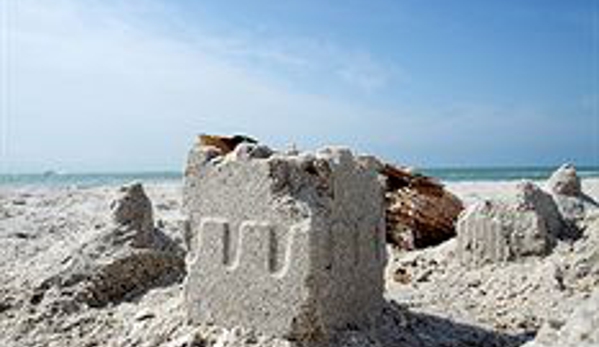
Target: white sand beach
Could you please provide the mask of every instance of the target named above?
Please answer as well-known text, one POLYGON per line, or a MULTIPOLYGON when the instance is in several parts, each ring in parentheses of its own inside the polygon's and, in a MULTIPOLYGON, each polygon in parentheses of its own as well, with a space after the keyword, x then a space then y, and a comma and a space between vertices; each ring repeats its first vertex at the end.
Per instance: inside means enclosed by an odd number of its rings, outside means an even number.
MULTIPOLYGON (((2 186, 0 193, 0 346, 197 346, 212 345, 283 346, 285 342, 254 336, 242 330, 227 331, 213 327, 190 328, 186 323, 181 281, 158 285, 118 303, 96 308, 78 304, 49 292, 42 298, 35 298, 36 289, 43 281, 56 274, 77 249, 91 240, 109 221, 110 204, 117 192, 117 187, 105 186, 90 188, 30 186, 18 187, 2 186)), ((385 321, 388 346, 404 341, 402 346, 518 346, 531 339, 539 329, 548 325, 561 326, 574 309, 589 296, 599 280, 599 265, 594 258, 599 250, 599 219, 595 215, 587 217, 585 234, 580 240, 558 244, 550 256, 509 264, 495 265, 470 270, 460 267, 452 258, 455 239, 433 248, 399 254, 390 247, 386 297, 394 306, 393 318, 385 321), (400 267, 412 279, 405 283, 398 282, 393 274, 400 267), (595 271, 573 274, 574 270, 583 263, 595 271)), ((157 226, 182 249, 186 249, 181 206, 181 185, 172 183, 146 185, 145 189, 154 206, 154 216, 157 226)), ((446 186, 469 205, 481 199, 495 198, 508 199, 514 194, 516 182, 489 182, 452 182, 446 186)), ((599 200, 599 178, 589 178, 582 181, 583 191, 595 200, 599 200)), ((360 335, 346 333, 345 346, 371 345, 360 335)))

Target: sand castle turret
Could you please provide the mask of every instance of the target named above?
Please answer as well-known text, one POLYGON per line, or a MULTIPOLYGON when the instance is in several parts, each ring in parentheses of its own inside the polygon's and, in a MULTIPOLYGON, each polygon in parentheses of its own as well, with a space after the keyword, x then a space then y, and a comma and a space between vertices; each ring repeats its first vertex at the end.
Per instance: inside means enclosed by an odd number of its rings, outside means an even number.
POLYGON ((186 172, 184 194, 184 207, 190 219, 191 249, 186 295, 190 321, 194 323, 211 323, 226 327, 243 326, 263 334, 298 340, 323 340, 339 329, 367 325, 380 311, 383 301, 383 270, 386 260, 384 240, 384 211, 383 196, 372 159, 356 157, 347 149, 327 148, 312 154, 275 154, 256 148, 254 144, 242 144, 226 156, 213 147, 197 146, 191 151, 186 172))

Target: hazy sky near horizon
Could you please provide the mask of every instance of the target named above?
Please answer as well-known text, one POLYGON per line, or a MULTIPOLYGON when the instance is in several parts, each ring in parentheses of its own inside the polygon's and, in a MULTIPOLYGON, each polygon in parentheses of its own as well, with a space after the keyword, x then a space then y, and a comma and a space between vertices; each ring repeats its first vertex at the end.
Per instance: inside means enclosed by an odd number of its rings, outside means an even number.
POLYGON ((280 149, 292 143, 309 150, 327 144, 344 145, 400 163, 418 166, 555 165, 567 161, 583 165, 599 165, 599 0, 468 1, 364 0, 332 1, 232 1, 0 0, 0 172, 56 170, 95 171, 180 170, 196 133, 246 133, 280 149))

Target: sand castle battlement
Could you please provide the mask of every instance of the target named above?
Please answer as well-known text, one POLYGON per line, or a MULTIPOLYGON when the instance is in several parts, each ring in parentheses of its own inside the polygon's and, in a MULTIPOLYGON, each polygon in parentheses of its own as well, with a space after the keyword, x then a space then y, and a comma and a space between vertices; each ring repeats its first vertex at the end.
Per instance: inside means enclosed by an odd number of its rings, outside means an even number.
POLYGON ((247 156, 253 151, 245 146, 225 156, 214 156, 209 148, 194 148, 190 154, 185 183, 184 202, 192 233, 191 250, 186 295, 190 320, 195 323, 212 323, 226 327, 243 326, 268 335, 304 340, 324 339, 337 329, 368 324, 378 313, 383 302, 383 270, 385 262, 383 197, 373 160, 354 157, 350 150, 335 148, 324 149, 313 154, 289 155, 276 154, 258 158, 247 156))

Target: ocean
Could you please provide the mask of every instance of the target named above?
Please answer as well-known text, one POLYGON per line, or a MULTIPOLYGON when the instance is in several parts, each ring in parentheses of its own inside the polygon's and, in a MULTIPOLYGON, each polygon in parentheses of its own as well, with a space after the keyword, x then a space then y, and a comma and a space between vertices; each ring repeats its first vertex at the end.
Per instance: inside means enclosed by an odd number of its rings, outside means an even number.
MULTIPOLYGON (((166 171, 162 172, 140 172, 118 173, 56 173, 34 174, 0 174, 0 185, 19 186, 35 185, 48 186, 67 186, 90 187, 104 185, 119 185, 134 181, 145 183, 178 182, 182 181, 182 173, 174 171, 166 171)), ((533 180, 542 180, 549 177, 556 167, 501 167, 493 168, 488 167, 484 168, 431 168, 419 170, 423 174, 435 177, 442 181, 448 182, 471 181, 499 181, 528 179, 533 180)), ((581 178, 594 177, 599 177, 599 166, 593 167, 576 167, 581 178)))

